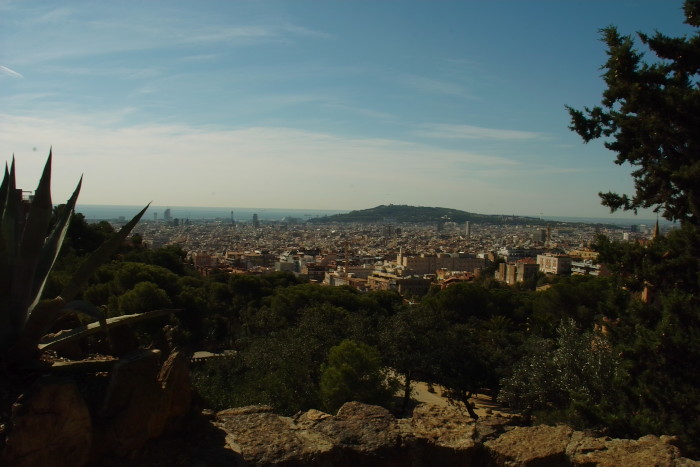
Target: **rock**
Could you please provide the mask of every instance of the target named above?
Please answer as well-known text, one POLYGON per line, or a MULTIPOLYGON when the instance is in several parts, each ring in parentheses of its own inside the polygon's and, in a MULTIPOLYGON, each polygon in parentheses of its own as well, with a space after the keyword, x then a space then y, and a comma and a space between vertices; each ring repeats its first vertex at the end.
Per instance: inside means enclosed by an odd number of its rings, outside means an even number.
POLYGON ((103 406, 95 416, 95 438, 91 458, 96 459, 103 455, 126 457, 146 444, 152 433, 151 421, 160 406, 160 386, 157 380, 160 368, 159 359, 160 350, 141 350, 119 360, 113 369, 103 406))
MULTIPOLYGON (((648 436, 635 440, 620 440, 592 437, 565 426, 546 426, 522 427, 513 425, 523 422, 519 418, 498 416, 484 417, 475 422, 466 414, 452 407, 420 405, 415 408, 410 419, 397 419, 384 408, 351 401, 343 406, 335 416, 313 409, 290 418, 274 414, 269 406, 242 407, 218 412, 213 426, 228 456, 213 445, 203 451, 198 451, 192 461, 204 459, 208 452, 217 454, 211 458, 222 459, 217 465, 294 466, 359 466, 405 467, 457 465, 470 466, 595 466, 608 467, 624 465, 637 466, 700 467, 700 463, 681 457, 675 438, 648 436)), ((208 420, 201 416, 201 423, 208 424, 208 420)))
POLYGON ((503 434, 497 438, 484 443, 495 465, 500 466, 557 466, 566 465, 568 461, 566 450, 574 431, 566 426, 541 426, 533 427, 517 427, 503 434))
POLYGON ((295 423, 298 428, 307 429, 312 429, 320 422, 327 419, 333 416, 315 409, 311 409, 308 411, 297 414, 294 418, 295 423))
POLYGON ((631 467, 664 466, 681 466, 700 465, 700 462, 692 461, 688 459, 682 459, 679 449, 673 444, 677 441, 676 437, 647 435, 636 440, 623 439, 595 438, 583 436, 580 432, 576 432, 567 450, 572 465, 581 466, 616 467, 622 465, 631 467))
POLYGON ((84 465, 88 460, 92 438, 92 424, 89 410, 74 381, 67 378, 46 378, 39 381, 35 387, 22 395, 12 408, 12 422, 0 460, 0 464, 21 467, 44 466, 48 467, 79 466, 84 465))
POLYGON ((271 465, 294 465, 325 466, 337 465, 332 460, 338 456, 334 453, 335 447, 331 441, 319 433, 302 429, 296 426, 291 418, 277 415, 272 413, 266 408, 247 407, 239 410, 227 410, 217 414, 217 425, 227 433, 226 440, 228 447, 250 465, 266 466, 271 465))
POLYGON ((348 402, 341 407, 335 417, 330 417, 318 422, 314 429, 329 438, 335 446, 339 448, 343 456, 342 465, 393 465, 402 466, 407 465, 409 458, 408 453, 402 449, 402 437, 395 417, 386 408, 354 402, 348 402))
POLYGON ((476 440, 481 443, 495 438, 516 426, 521 426, 521 421, 519 417, 496 415, 492 416, 482 417, 475 422, 476 435, 476 440))
POLYGON ((401 419, 397 421, 401 428, 404 448, 410 451, 410 465, 420 466, 465 465, 479 465, 479 461, 483 459, 483 451, 476 439, 476 426, 474 420, 466 413, 453 407, 448 407, 422 404, 413 409, 412 419, 401 419))
POLYGON ((149 425, 149 439, 154 439, 165 433, 177 428, 181 422, 191 409, 192 394, 190 384, 189 357, 185 354, 176 350, 172 351, 160 369, 157 379, 160 389, 158 408, 153 413, 149 425))

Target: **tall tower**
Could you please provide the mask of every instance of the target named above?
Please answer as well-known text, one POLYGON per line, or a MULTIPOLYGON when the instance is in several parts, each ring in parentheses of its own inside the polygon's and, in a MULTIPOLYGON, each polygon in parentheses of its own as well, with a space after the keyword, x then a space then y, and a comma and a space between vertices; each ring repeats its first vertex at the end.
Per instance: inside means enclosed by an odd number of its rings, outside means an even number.
POLYGON ((470 225, 470 221, 466 221, 465 226, 465 234, 467 238, 470 238, 471 230, 470 225))
POLYGON ((654 229, 652 238, 655 239, 657 239, 660 235, 660 230, 659 225, 658 214, 657 217, 655 227, 654 229))
POLYGON ((258 219, 258 215, 259 214, 255 213, 253 215, 253 227, 257 229, 257 227, 258 229, 260 224, 258 219))

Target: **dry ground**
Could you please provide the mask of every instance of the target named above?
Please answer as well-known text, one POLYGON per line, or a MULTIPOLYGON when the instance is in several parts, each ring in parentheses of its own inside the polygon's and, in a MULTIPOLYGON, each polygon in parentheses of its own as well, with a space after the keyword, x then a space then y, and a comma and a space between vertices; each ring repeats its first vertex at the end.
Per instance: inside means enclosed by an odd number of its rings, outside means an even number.
MULTIPOLYGON (((412 397, 415 401, 440 406, 446 406, 450 405, 449 401, 442 394, 442 387, 434 385, 434 392, 429 392, 427 383, 421 382, 415 382, 413 385, 412 397)), ((475 406, 475 412, 481 417, 490 414, 505 414, 510 413, 508 409, 500 405, 489 396, 483 394, 479 394, 471 399, 475 406)))

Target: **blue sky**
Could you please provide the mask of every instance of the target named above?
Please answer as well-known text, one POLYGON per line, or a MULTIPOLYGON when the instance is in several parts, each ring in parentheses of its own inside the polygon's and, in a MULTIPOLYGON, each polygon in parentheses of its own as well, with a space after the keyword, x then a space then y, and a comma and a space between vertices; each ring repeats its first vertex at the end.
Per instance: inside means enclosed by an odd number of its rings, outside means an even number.
POLYGON ((127 1, 109 2, 0 0, 0 152, 7 160, 16 155, 19 185, 33 190, 50 147, 54 148, 54 201, 65 200, 82 173, 85 178, 80 200, 82 204, 157 205, 330 209, 362 209, 390 203, 450 207, 479 213, 603 217, 609 212, 599 204, 598 191, 631 191, 630 168, 613 165, 614 155, 595 142, 585 145, 568 128, 567 104, 577 108, 599 104, 603 85, 600 67, 607 57, 598 30, 613 23, 625 34, 659 31, 673 36, 692 33, 684 23, 681 0, 611 1, 596 0, 446 1, 127 1))

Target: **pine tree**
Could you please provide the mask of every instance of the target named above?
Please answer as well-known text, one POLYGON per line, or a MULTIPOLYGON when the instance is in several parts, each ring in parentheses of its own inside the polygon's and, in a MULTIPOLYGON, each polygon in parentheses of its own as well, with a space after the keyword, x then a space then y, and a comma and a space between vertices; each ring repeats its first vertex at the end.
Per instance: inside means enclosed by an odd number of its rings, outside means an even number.
POLYGON ((602 39, 607 46, 608 59, 603 67, 606 86, 601 105, 581 111, 567 107, 571 116, 571 129, 579 134, 585 142, 604 137, 604 146, 617 154, 616 164, 630 163, 635 169, 632 174, 635 184, 635 194, 600 193, 602 204, 608 206, 613 212, 619 209, 636 211, 640 208, 652 208, 668 219, 700 225, 700 33, 700 0, 686 0, 684 7, 687 24, 695 29, 691 37, 670 37, 657 32, 652 36, 638 32, 638 39, 657 57, 645 62, 644 55, 637 51, 632 36, 620 35, 613 25, 602 30, 602 39))

